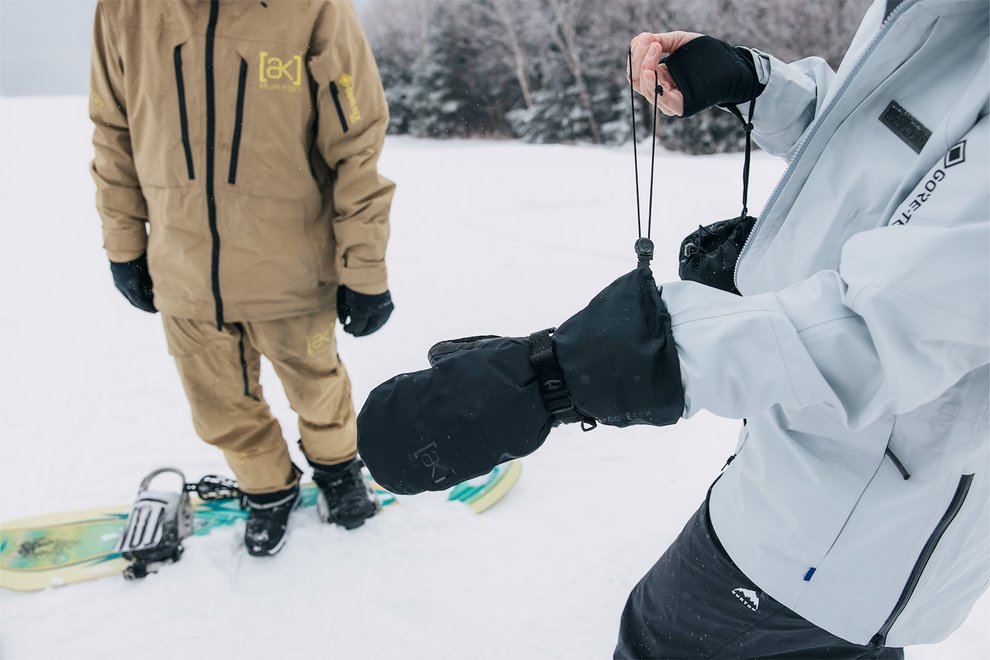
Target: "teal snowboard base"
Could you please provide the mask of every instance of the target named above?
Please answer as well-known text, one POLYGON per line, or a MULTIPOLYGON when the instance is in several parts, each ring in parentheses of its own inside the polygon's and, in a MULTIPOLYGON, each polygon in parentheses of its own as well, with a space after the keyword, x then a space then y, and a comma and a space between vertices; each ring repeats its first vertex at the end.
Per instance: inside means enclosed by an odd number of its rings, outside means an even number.
MULTIPOLYGON (((44 515, 12 521, 0 525, 0 587, 20 591, 34 591, 123 573, 130 563, 116 549, 131 509, 130 505, 117 506, 44 515)), ((512 461, 497 467, 487 475, 454 487, 447 496, 450 501, 461 502, 477 513, 487 510, 506 495, 518 479, 522 469, 519 461, 512 461)), ((217 528, 228 527, 247 517, 247 511, 241 508, 238 499, 205 500, 193 495, 190 499, 194 518, 192 535, 205 536, 217 528)), ((319 490, 310 482, 301 486, 300 507, 315 507, 319 490)), ((371 482, 381 503, 386 510, 399 503, 396 497, 371 482)))

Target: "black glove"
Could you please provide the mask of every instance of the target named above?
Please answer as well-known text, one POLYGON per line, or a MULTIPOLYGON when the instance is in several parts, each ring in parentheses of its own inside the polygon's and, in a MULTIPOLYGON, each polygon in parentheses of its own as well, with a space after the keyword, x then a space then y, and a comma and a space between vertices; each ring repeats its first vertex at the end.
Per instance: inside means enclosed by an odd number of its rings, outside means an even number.
POLYGON ((390 491, 405 494, 444 489, 487 472, 502 462, 532 453, 542 445, 553 425, 582 421, 586 429, 594 426, 594 421, 616 426, 643 424, 661 426, 677 422, 684 408, 679 363, 670 328, 670 319, 648 267, 624 275, 594 298, 588 306, 554 331, 535 333, 528 338, 476 337, 440 343, 430 351, 431 369, 398 376, 374 389, 357 419, 359 452, 377 482, 390 491))
POLYGON ((342 285, 337 290, 337 312, 344 331, 356 337, 364 337, 377 331, 387 322, 394 308, 389 292, 375 295, 360 294, 342 285))
POLYGON ((110 262, 111 271, 115 286, 120 292, 133 306, 150 313, 156 313, 157 310, 153 303, 153 284, 149 273, 146 254, 142 254, 139 258, 123 263, 110 262))
POLYGON ((738 104, 753 101, 766 87, 760 83, 750 52, 709 36, 701 36, 690 41, 676 50, 664 61, 684 99, 683 117, 688 117, 714 105, 738 104))

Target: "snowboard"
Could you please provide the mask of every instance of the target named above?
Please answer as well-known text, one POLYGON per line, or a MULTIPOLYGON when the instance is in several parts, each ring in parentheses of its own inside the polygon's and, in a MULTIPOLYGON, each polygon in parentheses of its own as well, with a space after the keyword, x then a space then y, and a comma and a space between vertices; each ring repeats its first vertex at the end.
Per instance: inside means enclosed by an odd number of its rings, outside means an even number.
MULTIPOLYGON (((116 551, 118 541, 125 528, 131 505, 108 507, 43 515, 11 521, 0 525, 0 587, 18 591, 33 591, 120 574, 131 564, 116 551)), ((511 461, 496 467, 490 474, 460 484, 448 493, 448 501, 462 503, 475 513, 481 513, 500 501, 518 481, 522 469, 520 461, 511 461)), ((228 527, 248 517, 236 498, 204 500, 194 495, 190 497, 194 519, 192 536, 201 536, 211 533, 214 529, 228 527)), ((311 481, 301 485, 299 508, 315 507, 319 490, 311 481)), ((398 504, 397 498, 374 483, 366 472, 365 477, 375 491, 384 509, 389 509, 398 504)))

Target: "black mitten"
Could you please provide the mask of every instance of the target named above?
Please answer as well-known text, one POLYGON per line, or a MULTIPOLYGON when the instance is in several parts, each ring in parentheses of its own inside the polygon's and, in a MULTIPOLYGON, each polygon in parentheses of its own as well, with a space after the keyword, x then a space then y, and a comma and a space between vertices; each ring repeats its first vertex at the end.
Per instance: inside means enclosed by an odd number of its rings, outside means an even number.
POLYGON ((554 334, 556 353, 575 407, 603 424, 621 427, 639 424, 661 426, 676 423, 683 413, 684 403, 679 362, 671 331, 671 321, 650 268, 639 268, 618 279, 596 296, 586 308, 563 323, 554 334))
POLYGON ((668 316, 649 268, 641 268, 618 279, 555 331, 544 331, 525 338, 475 337, 441 343, 430 350, 431 369, 394 377, 371 392, 357 420, 359 452, 377 482, 390 491, 405 494, 444 489, 487 472, 500 463, 532 453, 542 445, 554 424, 581 421, 590 429, 596 420, 615 426, 673 424, 681 417, 684 405, 679 365, 668 316))
POLYGON ((541 446, 551 429, 551 415, 544 406, 535 372, 531 364, 528 338, 495 338, 460 343, 463 349, 444 352, 431 369, 397 376, 377 387, 370 394, 357 420, 359 453, 376 481, 389 491, 400 494, 413 494, 428 490, 444 490, 466 480, 486 473, 499 463, 531 453, 541 446))

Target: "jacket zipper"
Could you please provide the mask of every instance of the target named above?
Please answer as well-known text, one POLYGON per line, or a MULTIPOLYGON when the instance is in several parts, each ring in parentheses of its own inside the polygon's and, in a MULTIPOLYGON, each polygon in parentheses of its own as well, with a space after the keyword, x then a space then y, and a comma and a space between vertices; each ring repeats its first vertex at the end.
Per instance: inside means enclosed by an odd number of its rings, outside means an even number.
POLYGON ((904 465, 900 460, 888 446, 885 451, 885 455, 889 458, 904 480, 909 480, 911 476, 904 465))
POLYGON ((921 553, 912 570, 901 594, 893 610, 881 628, 870 641, 870 645, 879 650, 885 646, 888 633, 907 605, 916 588, 925 569, 940 540, 961 509, 969 492, 974 475, 969 474, 962 476, 948 508, 922 549, 921 553))
POLYGON ((189 136, 189 128, 185 94, 185 90, 182 66, 181 50, 182 46, 179 45, 174 48, 174 63, 179 109, 179 114, 181 130, 181 139, 183 146, 187 168, 188 178, 193 181, 194 177, 194 168, 190 141, 189 136))
POLYGON ((340 100, 338 87, 335 81, 331 81, 329 85, 329 89, 344 133, 346 134, 349 130, 349 128, 345 114, 340 100))
POLYGON ((777 200, 785 184, 791 176, 805 149, 854 78, 890 28, 895 19, 920 0, 904 0, 883 21, 880 28, 863 51, 853 68, 844 79, 840 87, 831 97, 828 103, 800 138, 786 169, 772 190, 771 194, 747 237, 736 261, 733 277, 733 281, 739 291, 738 281, 739 267, 751 245, 753 239, 763 223, 769 211, 777 200))
POLYGON ((224 319, 219 274, 220 238, 217 223, 217 214, 214 185, 216 116, 215 115, 214 44, 219 8, 219 0, 211 0, 210 13, 206 36, 205 59, 206 101, 206 179, 205 184, 209 225, 212 242, 211 271, 211 283, 215 304, 217 328, 222 329, 224 319))
POLYGON ((248 67, 247 62, 241 57, 241 61, 238 80, 238 87, 236 103, 235 125, 233 134, 228 181, 229 184, 236 184, 236 179, 239 150, 243 121, 244 102, 246 82, 248 67))

